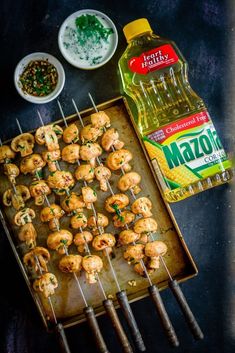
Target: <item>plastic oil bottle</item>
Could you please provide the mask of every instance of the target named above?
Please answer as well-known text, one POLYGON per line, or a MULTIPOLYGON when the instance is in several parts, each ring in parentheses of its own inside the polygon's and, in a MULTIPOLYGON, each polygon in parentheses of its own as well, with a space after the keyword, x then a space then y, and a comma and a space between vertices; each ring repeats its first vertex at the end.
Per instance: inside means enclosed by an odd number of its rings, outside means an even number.
POLYGON ((188 81, 188 67, 187 63, 174 42, 160 37, 154 34, 147 19, 141 18, 126 25, 123 30, 128 43, 127 48, 119 61, 119 68, 123 89, 126 95, 132 98, 137 108, 137 115, 133 113, 137 129, 143 141, 157 176, 165 198, 169 202, 178 201, 212 187, 229 181, 232 177, 231 163, 228 159, 203 101, 192 89, 188 81))

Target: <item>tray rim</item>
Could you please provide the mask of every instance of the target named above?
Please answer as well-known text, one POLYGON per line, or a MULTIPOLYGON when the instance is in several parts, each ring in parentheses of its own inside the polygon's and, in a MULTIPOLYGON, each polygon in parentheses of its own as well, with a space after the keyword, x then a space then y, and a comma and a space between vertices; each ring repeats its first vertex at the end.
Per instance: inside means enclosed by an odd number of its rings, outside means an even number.
MULTIPOLYGON (((173 212, 168 202, 164 199, 160 184, 152 166, 151 162, 145 149, 140 135, 136 127, 135 121, 127 100, 125 96, 120 95, 99 104, 97 104, 97 108, 100 110, 109 108, 118 103, 123 103, 131 120, 131 125, 135 133, 142 150, 144 154, 150 170, 159 190, 161 199, 163 202, 166 209, 173 224, 182 246, 192 269, 192 274, 176 280, 180 283, 184 282, 198 275, 198 269, 192 256, 184 239, 173 212)), ((26 283, 29 290, 38 310, 44 325, 47 331, 51 331, 45 316, 39 296, 33 290, 27 274, 27 272, 23 265, 11 236, 11 233, 8 228, 1 205, 0 210, 0 219, 15 257, 17 261, 26 283)), ((62 320, 63 328, 69 328, 85 321, 85 318, 79 318, 80 315, 75 315, 70 318, 62 320)), ((80 111, 81 117, 84 118, 94 112, 94 108, 90 107, 80 111)), ((148 297, 148 291, 147 293, 142 294, 137 298, 129 299, 129 302, 132 303, 142 299, 148 297)), ((76 117, 78 117, 76 113, 66 116, 66 120, 68 123, 76 117)), ((159 289, 161 291, 168 288, 167 281, 165 280, 159 289)), ((59 119, 48 123, 59 124, 64 124, 63 119, 59 119)), ((14 137, 10 138, 12 139, 5 140, 2 144, 9 144, 14 137)), ((105 313, 103 312, 94 313, 97 317, 102 315, 105 313)), ((27 132, 34 133, 37 128, 27 131, 27 132)), ((121 307, 114 301, 115 308, 121 307)))

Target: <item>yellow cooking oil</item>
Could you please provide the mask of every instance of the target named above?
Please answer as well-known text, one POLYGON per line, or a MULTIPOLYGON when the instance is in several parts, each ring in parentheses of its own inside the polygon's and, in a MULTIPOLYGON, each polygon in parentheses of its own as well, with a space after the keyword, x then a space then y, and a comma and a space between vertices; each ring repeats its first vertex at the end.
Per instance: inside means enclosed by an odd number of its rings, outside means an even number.
POLYGON ((142 18, 134 21, 126 25, 123 30, 128 43, 127 47, 119 61, 119 69, 122 87, 126 95, 134 101, 135 107, 132 111, 134 116, 137 129, 142 139, 159 181, 165 199, 169 202, 175 202, 186 198, 202 191, 227 182, 232 179, 232 169, 231 162, 227 157, 209 114, 203 101, 192 89, 188 80, 188 64, 174 42, 154 34, 147 19, 142 18))

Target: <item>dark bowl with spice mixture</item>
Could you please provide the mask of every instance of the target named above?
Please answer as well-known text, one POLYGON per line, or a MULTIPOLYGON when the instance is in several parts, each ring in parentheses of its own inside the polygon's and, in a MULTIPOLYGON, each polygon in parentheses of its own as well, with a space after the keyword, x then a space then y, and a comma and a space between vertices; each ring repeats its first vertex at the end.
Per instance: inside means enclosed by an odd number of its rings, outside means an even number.
POLYGON ((48 102, 54 99, 59 95, 63 88, 65 80, 65 76, 63 68, 60 62, 53 56, 49 54, 39 52, 30 54, 23 58, 18 64, 15 70, 14 79, 16 88, 19 94, 25 99, 30 102, 34 103, 43 104, 48 102))

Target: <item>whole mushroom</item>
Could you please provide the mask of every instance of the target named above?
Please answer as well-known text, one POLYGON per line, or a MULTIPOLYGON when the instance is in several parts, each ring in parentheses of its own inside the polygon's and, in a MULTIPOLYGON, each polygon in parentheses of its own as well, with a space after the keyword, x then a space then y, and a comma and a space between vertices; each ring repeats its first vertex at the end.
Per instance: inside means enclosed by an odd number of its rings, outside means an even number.
POLYGON ((117 151, 115 151, 110 153, 107 158, 106 163, 109 169, 113 170, 117 170, 123 168, 124 171, 127 172, 131 170, 131 166, 129 164, 133 157, 131 152, 129 150, 125 149, 121 149, 117 151))
POLYGON ((66 255, 62 257, 59 263, 59 268, 62 272, 67 273, 77 273, 81 271, 82 267, 82 256, 78 255, 66 255))
POLYGON ((46 164, 42 158, 40 154, 33 154, 24 158, 23 159, 20 164, 20 171, 24 174, 29 174, 27 173, 34 174, 40 172, 41 170, 45 165, 46 164))
POLYGON ((97 194, 95 190, 88 186, 84 186, 86 187, 82 187, 82 194, 83 200, 88 210, 92 208, 92 204, 97 201, 97 194))
POLYGON ((81 164, 80 167, 79 165, 75 171, 75 178, 79 181, 85 181, 89 183, 93 181, 94 177, 94 168, 89 164, 81 164))
POLYGON ((122 193, 118 193, 120 194, 115 194, 107 198, 105 202, 105 208, 108 212, 112 213, 116 213, 115 212, 119 214, 121 209, 125 208, 129 203, 129 199, 128 196, 122 193))
POLYGON ((107 227, 109 223, 108 217, 101 213, 97 213, 97 215, 96 217, 93 215, 88 218, 87 225, 88 227, 94 235, 98 235, 100 232, 103 233, 105 227, 107 227))
POLYGON ((116 214, 113 218, 113 223, 115 227, 120 228, 125 227, 125 226, 130 224, 131 223, 135 220, 135 215, 131 212, 128 210, 124 210, 120 213, 122 214, 116 214))
MULTIPOLYGON (((116 240, 113 234, 109 233, 105 233, 98 235, 93 239, 92 244, 93 248, 98 251, 106 250, 108 253, 109 255, 112 251, 112 247, 114 247, 116 242, 116 240)), ((106 255, 106 252, 104 252, 104 255, 106 255)))
POLYGON ((79 139, 79 131, 77 125, 74 123, 72 123, 64 129, 63 134, 63 141, 68 144, 77 142, 79 139))
POLYGON ((134 263, 139 261, 144 258, 144 245, 142 244, 136 244, 134 245, 129 245, 126 249, 123 255, 126 260, 130 263, 134 263))
POLYGON ((158 228, 157 222, 153 218, 149 217, 147 218, 142 218, 136 221, 134 225, 134 230, 135 232, 141 234, 139 233, 144 233, 155 232, 158 228))
POLYGON ((146 197, 141 197, 137 199, 133 202, 133 203, 131 207, 132 212, 136 214, 141 214, 144 218, 151 217, 152 215, 151 210, 152 206, 152 202, 146 197))
POLYGON ((80 212, 76 214, 77 215, 72 216, 70 221, 71 226, 73 229, 77 229, 82 228, 82 229, 86 228, 87 224, 87 218, 84 213, 80 212))
POLYGON ((141 182, 141 177, 138 173, 134 172, 129 172, 120 177, 120 178, 118 181, 117 187, 118 187, 120 191, 124 192, 130 189, 132 189, 134 193, 134 194, 138 194, 141 190, 141 189, 138 184, 141 182))
POLYGON ((85 161, 89 162, 92 167, 95 167, 96 165, 96 158, 100 156, 102 153, 102 149, 98 143, 88 143, 86 144, 81 146, 80 149, 80 158, 84 161, 85 161))
POLYGON ((108 180, 110 179, 111 175, 111 171, 106 167, 102 165, 101 165, 95 168, 95 175, 96 179, 100 182, 100 189, 103 191, 107 191, 108 189, 108 180))
POLYGON ((49 171, 51 172, 55 172, 57 169, 57 164, 56 162, 61 159, 61 154, 59 148, 58 150, 50 151, 43 151, 42 153, 42 157, 45 162, 46 163, 47 163, 49 171))
POLYGON ((45 199, 47 195, 51 194, 51 190, 46 182, 47 181, 40 179, 42 180, 39 180, 33 181, 29 187, 30 192, 31 196, 35 199, 35 205, 39 206, 44 204, 45 199))
POLYGON ((84 207, 85 207, 85 203, 84 203, 82 195, 77 195, 76 193, 72 192, 71 191, 70 195, 66 196, 61 203, 61 206, 65 212, 69 215, 70 215, 74 212, 77 213, 82 212, 84 207))
POLYGON ((78 252, 83 253, 85 252, 86 248, 86 244, 89 244, 93 239, 93 235, 88 231, 82 231, 84 232, 80 232, 76 234, 75 233, 74 239, 74 243, 77 247, 78 252))
POLYGON ((113 128, 111 128, 104 132, 104 133, 101 140, 101 145, 104 150, 108 152, 113 148, 115 148, 115 150, 119 150, 123 148, 124 144, 124 142, 120 141, 119 138, 119 134, 117 130, 113 128))
POLYGON ((51 249, 57 251, 60 255, 65 254, 66 250, 65 249, 72 244, 73 238, 73 237, 72 233, 65 229, 61 229, 58 231, 56 231, 50 234, 49 235, 47 239, 47 246, 51 249))
POLYGON ((5 162, 11 160, 15 158, 16 154, 8 145, 4 145, 0 146, 0 163, 7 163, 5 162))
POLYGON ((55 290, 58 286, 58 282, 56 277, 53 273, 49 273, 49 272, 40 276, 39 278, 34 281, 33 286, 34 290, 38 292, 41 292, 46 299, 55 293, 55 290))
POLYGON ((34 143, 35 145, 35 140, 33 135, 29 133, 23 133, 14 138, 11 143, 11 147, 14 152, 19 152, 21 155, 21 157, 25 157, 33 153, 34 143))
POLYGON ((7 175, 8 179, 9 179, 10 183, 15 184, 16 184, 16 180, 15 180, 18 175, 19 177, 20 171, 17 165, 16 165, 12 163, 5 163, 4 166, 4 174, 7 175))
POLYGON ((80 145, 79 147, 79 145, 74 143, 75 144, 71 144, 64 147, 62 151, 62 159, 67 162, 73 164, 77 162, 79 158, 80 145))
POLYGON ((71 172, 67 171, 63 171, 57 170, 57 171, 48 176, 47 182, 48 182, 49 187, 53 189, 55 193, 59 194, 60 195, 64 195, 66 192, 66 188, 67 190, 73 187, 75 183, 75 181, 71 172))
POLYGON ((97 274, 101 271, 103 267, 103 263, 100 257, 96 255, 86 255, 88 256, 84 256, 82 262, 82 266, 86 272, 86 277, 88 281, 88 283, 92 284, 97 282, 97 274))
POLYGON ((108 115, 103 111, 101 111, 91 114, 90 119, 91 119, 91 123, 94 127, 101 128, 105 128, 110 127, 110 119, 108 115))
POLYGON ((81 131, 80 134, 81 140, 83 144, 89 142, 95 142, 98 138, 98 137, 102 135, 102 129, 99 128, 92 125, 93 124, 89 124, 85 126, 84 126, 81 131))
POLYGON ((156 240, 148 243, 145 246, 145 255, 148 257, 150 257, 149 267, 151 268, 158 269, 160 265, 160 256, 164 256, 167 252, 167 247, 165 243, 161 241, 156 240))
POLYGON ((127 245, 137 241, 140 237, 140 234, 135 233, 133 230, 129 229, 125 230, 123 230, 119 235, 118 241, 120 245, 127 245))

